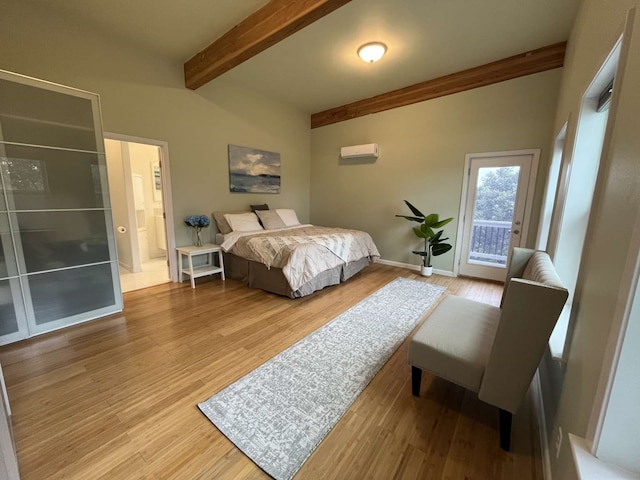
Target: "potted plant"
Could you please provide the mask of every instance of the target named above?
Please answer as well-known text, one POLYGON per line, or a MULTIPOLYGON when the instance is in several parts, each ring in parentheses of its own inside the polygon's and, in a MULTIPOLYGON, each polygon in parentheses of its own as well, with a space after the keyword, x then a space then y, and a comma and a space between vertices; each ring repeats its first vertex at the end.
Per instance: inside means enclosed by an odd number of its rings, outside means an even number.
POLYGON ((409 202, 404 200, 414 216, 400 215, 395 216, 419 223, 421 225, 412 229, 415 235, 424 240, 424 249, 411 252, 422 257, 421 275, 429 277, 432 273, 432 266, 431 261, 432 257, 441 255, 452 249, 452 245, 444 242, 450 238, 442 238, 443 230, 436 230, 451 222, 453 218, 449 218, 440 220, 438 214, 434 213, 425 216, 425 215, 409 202))

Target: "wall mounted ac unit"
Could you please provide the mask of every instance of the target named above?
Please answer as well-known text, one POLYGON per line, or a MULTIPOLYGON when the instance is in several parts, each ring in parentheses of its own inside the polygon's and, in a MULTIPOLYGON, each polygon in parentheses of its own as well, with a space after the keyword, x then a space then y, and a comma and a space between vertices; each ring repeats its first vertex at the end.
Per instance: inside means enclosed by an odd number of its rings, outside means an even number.
POLYGON ((350 159, 364 157, 372 157, 377 158, 379 155, 379 148, 378 144, 368 144, 352 146, 342 147, 341 150, 341 158, 346 159, 350 159))

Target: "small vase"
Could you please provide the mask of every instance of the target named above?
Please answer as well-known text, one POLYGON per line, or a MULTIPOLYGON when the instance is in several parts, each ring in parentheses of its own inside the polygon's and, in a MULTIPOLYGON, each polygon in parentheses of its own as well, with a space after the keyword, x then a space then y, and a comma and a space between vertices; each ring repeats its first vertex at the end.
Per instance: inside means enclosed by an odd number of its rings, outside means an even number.
POLYGON ((194 227, 194 245, 197 246, 202 246, 201 230, 202 229, 198 227, 194 227))
POLYGON ((421 275, 423 276, 427 276, 427 277, 431 276, 433 272, 433 268, 431 266, 427 266, 421 265, 421 275))

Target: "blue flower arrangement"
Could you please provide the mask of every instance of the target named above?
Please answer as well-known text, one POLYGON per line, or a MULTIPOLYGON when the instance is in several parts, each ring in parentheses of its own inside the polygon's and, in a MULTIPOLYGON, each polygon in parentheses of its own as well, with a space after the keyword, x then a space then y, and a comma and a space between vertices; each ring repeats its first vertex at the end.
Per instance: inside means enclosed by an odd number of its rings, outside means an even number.
POLYGON ((202 228, 210 226, 210 220, 208 216, 204 215, 188 215, 184 220, 185 224, 191 227, 198 228, 202 228))
POLYGON ((194 229, 194 243, 197 247, 202 245, 201 233, 201 229, 210 226, 210 220, 208 216, 204 215, 189 215, 184 218, 184 223, 194 229))

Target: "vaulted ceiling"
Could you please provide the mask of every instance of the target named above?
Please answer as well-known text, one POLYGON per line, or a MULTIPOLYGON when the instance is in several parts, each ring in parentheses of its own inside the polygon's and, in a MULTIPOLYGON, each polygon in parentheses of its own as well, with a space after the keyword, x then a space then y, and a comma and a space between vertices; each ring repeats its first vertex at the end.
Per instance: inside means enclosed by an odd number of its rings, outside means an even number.
MULTIPOLYGON (((318 19, 314 18, 303 28, 244 61, 209 82, 208 88, 236 85, 254 90, 311 114, 352 102, 565 41, 568 37, 580 0, 413 0, 328 0, 336 9, 318 19), (388 46, 388 52, 380 62, 367 65, 356 56, 357 48, 368 41, 382 41, 388 46)), ((182 71, 184 63, 269 2, 265 0, 192 0, 185 2, 162 0, 67 0, 51 4, 67 15, 74 17, 151 54, 167 57, 182 71)), ((295 0, 272 0, 278 4, 294 4, 295 0)))

